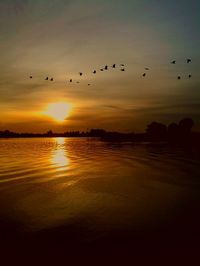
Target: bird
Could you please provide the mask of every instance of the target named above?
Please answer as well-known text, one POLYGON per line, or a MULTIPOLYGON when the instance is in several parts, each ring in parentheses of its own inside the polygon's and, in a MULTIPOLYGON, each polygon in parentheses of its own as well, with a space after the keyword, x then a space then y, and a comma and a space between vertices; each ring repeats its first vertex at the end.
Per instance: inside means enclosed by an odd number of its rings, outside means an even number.
POLYGON ((72 82, 72 79, 70 79, 70 82, 72 82))
POLYGON ((149 68, 145 67, 145 70, 149 70, 149 68))
POLYGON ((51 78, 50 81, 53 81, 55 79, 51 78))
POLYGON ((28 78, 32 79, 34 77, 31 76, 28 78))
POLYGON ((146 75, 146 73, 142 73, 144 74, 141 76, 145 77, 146 75))
POLYGON ((76 83, 80 83, 78 80, 76 83))
POLYGON ((187 63, 191 63, 192 60, 191 59, 187 59, 187 63))
POLYGON ((95 71, 94 69, 93 74, 96 74, 96 70, 95 71))
POLYGON ((120 64, 120 66, 126 66, 124 64, 120 64))
POLYGON ((49 78, 47 76, 45 80, 48 80, 49 78))
POLYGON ((179 80, 182 78, 179 76, 176 78, 179 80))
POLYGON ((116 64, 114 64, 113 63, 112 68, 116 68, 116 64))
POLYGON ((170 63, 172 64, 176 64, 176 60, 174 60, 170 63))
POLYGON ((126 70, 124 68, 120 70, 124 72, 126 70))
POLYGON ((80 76, 82 76, 84 74, 81 72, 79 72, 80 76))
POLYGON ((89 87, 91 84, 88 84, 89 87))
POLYGON ((100 69, 100 71, 104 71, 104 69, 100 69))
POLYGON ((193 76, 190 74, 189 73, 188 78, 191 78, 193 76))
POLYGON ((106 70, 108 70, 108 66, 106 64, 105 69, 106 70))

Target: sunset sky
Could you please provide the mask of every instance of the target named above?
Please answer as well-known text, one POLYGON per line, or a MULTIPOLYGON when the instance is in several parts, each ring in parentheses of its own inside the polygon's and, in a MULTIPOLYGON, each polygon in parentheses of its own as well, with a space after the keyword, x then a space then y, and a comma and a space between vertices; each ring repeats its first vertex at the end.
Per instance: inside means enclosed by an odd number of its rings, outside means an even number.
POLYGON ((200 0, 126 0, 122 1, 114 0, 0 0, 0 105, 1 109, 0 124, 0 130, 7 129, 20 132, 45 132, 50 129, 60 132, 70 130, 85 130, 89 128, 104 128, 108 130, 131 131, 143 131, 148 123, 155 120, 165 123, 177 122, 184 117, 192 117, 196 125, 196 130, 200 130, 200 0), (52 112, 64 103, 66 106, 66 120, 58 121, 52 112), (122 72, 119 67, 102 72, 98 70, 106 65, 110 66, 114 64, 125 64, 126 71, 122 72), (146 66, 150 68, 145 78, 141 77, 146 66), (45 80, 46 76, 55 78, 53 82, 45 80), (186 64, 186 58, 192 58, 192 63, 186 64), (178 60, 175 65, 169 64, 173 60, 178 60), (97 70, 97 75, 92 74, 93 69, 97 70), (83 77, 79 76, 78 72, 83 72, 83 77), (192 79, 188 79, 188 74, 192 74, 192 79), (181 80, 177 80, 177 75, 181 75, 181 80), (71 77, 73 82, 68 82, 71 77))

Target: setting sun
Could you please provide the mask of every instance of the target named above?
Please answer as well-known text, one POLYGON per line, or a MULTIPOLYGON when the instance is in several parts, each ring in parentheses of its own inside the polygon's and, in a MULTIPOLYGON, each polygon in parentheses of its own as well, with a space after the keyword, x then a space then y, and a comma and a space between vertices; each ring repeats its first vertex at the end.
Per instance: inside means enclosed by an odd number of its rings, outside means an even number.
POLYGON ((63 102, 59 102, 55 103, 52 103, 48 105, 44 113, 46 115, 52 118, 58 122, 63 122, 69 115, 70 109, 71 111, 71 105, 67 103, 63 102))

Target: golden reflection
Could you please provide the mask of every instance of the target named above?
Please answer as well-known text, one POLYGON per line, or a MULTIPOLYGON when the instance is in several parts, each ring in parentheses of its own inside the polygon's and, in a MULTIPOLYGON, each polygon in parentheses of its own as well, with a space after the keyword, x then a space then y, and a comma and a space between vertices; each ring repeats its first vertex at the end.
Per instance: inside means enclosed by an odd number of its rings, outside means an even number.
POLYGON ((67 156, 67 151, 65 149, 65 138, 55 138, 55 146, 56 146, 52 153, 51 160, 52 163, 58 167, 67 167, 69 164, 69 158, 67 156))

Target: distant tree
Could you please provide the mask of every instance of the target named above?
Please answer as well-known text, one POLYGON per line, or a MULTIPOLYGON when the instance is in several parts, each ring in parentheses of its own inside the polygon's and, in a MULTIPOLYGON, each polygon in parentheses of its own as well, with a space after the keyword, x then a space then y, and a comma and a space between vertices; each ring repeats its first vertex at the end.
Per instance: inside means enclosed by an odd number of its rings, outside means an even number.
POLYGON ((151 137, 155 139, 159 139, 159 140, 164 138, 165 136, 166 138, 167 133, 167 129, 166 125, 165 125, 161 123, 155 122, 153 122, 147 126, 146 133, 151 137))
POLYGON ((89 136, 96 137, 100 137, 104 135, 106 134, 104 133, 106 133, 104 129, 91 129, 89 133, 91 135, 89 136))
POLYGON ((48 136, 52 136, 53 134, 52 130, 50 130, 45 134, 48 136))
POLYGON ((179 126, 180 134, 185 134, 183 135, 190 134, 191 130, 194 125, 194 123, 192 119, 190 118, 186 118, 182 119, 179 123, 179 126))
POLYGON ((168 127, 168 129, 167 129, 169 137, 173 138, 171 137, 177 137, 179 134, 179 126, 175 123, 171 123, 168 127))
POLYGON ((9 130, 5 130, 4 133, 5 135, 9 135, 11 132, 9 130))

